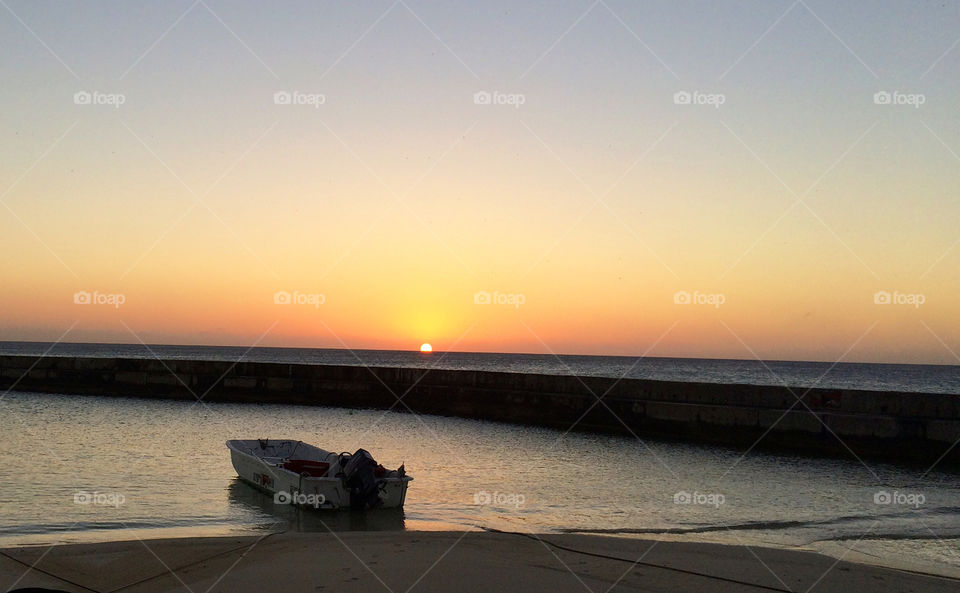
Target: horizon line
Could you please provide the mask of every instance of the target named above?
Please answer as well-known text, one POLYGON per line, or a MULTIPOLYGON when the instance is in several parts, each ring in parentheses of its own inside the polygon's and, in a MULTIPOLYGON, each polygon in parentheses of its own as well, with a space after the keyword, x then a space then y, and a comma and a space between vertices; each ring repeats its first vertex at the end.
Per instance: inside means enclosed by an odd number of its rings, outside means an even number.
POLYGON ((456 354, 520 355, 525 356, 616 358, 673 360, 685 360, 778 363, 808 363, 846 365, 932 366, 939 367, 960 367, 960 364, 940 363, 855 361, 740 358, 729 358, 678 356, 650 356, 623 354, 589 354, 487 351, 434 350, 428 353, 423 353, 416 349, 341 348, 316 346, 258 346, 223 344, 183 344, 161 343, 95 342, 86 342, 19 340, 0 340, 0 344, 28 344, 88 346, 128 346, 148 348, 153 347, 211 348, 246 348, 250 351, 257 349, 296 350, 325 350, 349 352, 392 352, 421 354, 425 356, 456 354))

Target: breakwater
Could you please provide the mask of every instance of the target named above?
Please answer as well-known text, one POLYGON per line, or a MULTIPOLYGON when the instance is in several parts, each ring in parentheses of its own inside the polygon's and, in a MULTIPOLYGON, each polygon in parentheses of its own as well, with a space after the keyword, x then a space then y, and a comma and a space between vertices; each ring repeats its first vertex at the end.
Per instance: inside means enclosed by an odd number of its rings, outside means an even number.
POLYGON ((740 447, 778 448, 819 455, 858 456, 923 464, 960 465, 960 446, 952 447, 960 437, 960 395, 704 383, 456 370, 243 362, 83 357, 38 357, 0 355, 0 388, 53 393, 181 399, 186 401, 268 403, 387 409, 588 431, 599 431, 727 444, 740 447))

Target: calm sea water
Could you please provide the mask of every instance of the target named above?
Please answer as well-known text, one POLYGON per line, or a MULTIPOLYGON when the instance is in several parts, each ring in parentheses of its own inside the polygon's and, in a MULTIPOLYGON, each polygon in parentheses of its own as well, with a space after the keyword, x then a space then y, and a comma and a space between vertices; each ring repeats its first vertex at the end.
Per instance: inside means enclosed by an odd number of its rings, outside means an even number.
POLYGON ((767 385, 812 386, 895 391, 960 394, 960 365, 925 365, 773 361, 600 356, 436 352, 426 355, 415 352, 400 351, 291 348, 262 348, 152 345, 94 344, 0 342, 0 354, 71 356, 126 357, 270 362, 432 368, 458 370, 464 369, 530 373, 641 378, 662 380, 767 385))
MULTIPOLYGON (((845 557, 960 575, 960 481, 956 474, 847 460, 804 459, 762 452, 584 434, 459 419, 376 411, 291 406, 179 402, 10 392, 0 399, 0 545, 209 534, 260 533, 271 530, 492 528, 528 532, 580 532, 810 548, 845 557), (318 513, 281 506, 236 479, 224 441, 230 438, 296 438, 332 450, 352 451, 363 446, 388 467, 404 463, 414 478, 403 512, 318 513)), ((837 387, 960 394, 960 367, 946 366, 823 363, 470 353, 432 353, 265 348, 19 343, 0 343, 0 354, 167 358, 468 369, 737 383, 837 387)))
POLYGON ((853 548, 847 558, 894 564, 906 562, 922 569, 960 575, 960 480, 956 474, 909 469, 855 460, 804 459, 755 451, 640 440, 626 437, 572 433, 461 419, 377 411, 291 406, 187 402, 10 392, 0 399, 0 545, 142 537, 257 533, 272 530, 493 528, 525 532, 582 532, 821 549, 838 556, 853 548), (308 511, 281 506, 236 479, 224 442, 229 438, 294 438, 336 451, 370 450, 379 461, 392 468, 404 462, 413 480, 404 511, 377 511, 363 515, 308 511))

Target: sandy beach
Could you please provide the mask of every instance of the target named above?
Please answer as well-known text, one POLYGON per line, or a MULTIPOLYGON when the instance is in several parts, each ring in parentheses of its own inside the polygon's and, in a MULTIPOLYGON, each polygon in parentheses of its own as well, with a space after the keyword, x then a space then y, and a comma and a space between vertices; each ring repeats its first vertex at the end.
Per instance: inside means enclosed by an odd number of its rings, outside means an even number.
POLYGON ((958 580, 852 563, 810 552, 754 547, 654 541, 582 535, 524 535, 484 532, 410 532, 284 533, 258 537, 188 538, 2 549, 0 557, 0 585, 3 591, 29 587, 45 587, 74 592, 153 592, 183 590, 215 592, 292 591, 452 591, 475 592, 506 591, 699 591, 839 591, 957 591, 958 580))

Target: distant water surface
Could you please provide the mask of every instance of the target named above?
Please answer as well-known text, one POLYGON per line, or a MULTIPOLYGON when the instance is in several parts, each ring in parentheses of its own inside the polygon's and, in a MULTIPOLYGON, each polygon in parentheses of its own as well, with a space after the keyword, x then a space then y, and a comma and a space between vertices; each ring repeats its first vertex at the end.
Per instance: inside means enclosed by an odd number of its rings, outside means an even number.
POLYGON ((252 348, 236 347, 98 344, 0 342, 0 354, 64 356, 124 357, 266 362, 427 368, 589 376, 642 378, 659 380, 766 385, 785 384, 794 387, 820 387, 934 393, 960 394, 960 366, 934 365, 810 362, 602 356, 435 352, 427 355, 408 351, 319 349, 301 348, 252 348))

